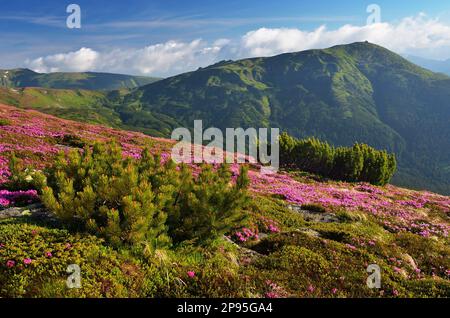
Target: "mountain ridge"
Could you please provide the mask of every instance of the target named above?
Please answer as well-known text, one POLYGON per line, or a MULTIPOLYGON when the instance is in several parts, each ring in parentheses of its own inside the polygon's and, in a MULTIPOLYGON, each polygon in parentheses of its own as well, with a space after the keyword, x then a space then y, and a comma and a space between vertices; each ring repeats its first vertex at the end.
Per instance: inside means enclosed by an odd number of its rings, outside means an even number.
POLYGON ((65 72, 39 73, 26 68, 16 68, 18 69, 0 70, 0 87, 8 88, 40 87, 44 88, 65 89, 113 90, 122 89, 131 89, 157 81, 159 78, 111 73, 91 72, 65 72))

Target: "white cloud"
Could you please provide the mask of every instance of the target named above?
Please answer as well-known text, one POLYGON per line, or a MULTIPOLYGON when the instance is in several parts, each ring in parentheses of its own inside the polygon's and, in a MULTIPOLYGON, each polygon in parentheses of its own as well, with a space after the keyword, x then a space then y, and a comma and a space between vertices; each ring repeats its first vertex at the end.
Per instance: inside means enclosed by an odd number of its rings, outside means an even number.
POLYGON ((95 68, 100 59, 100 54, 92 49, 83 47, 79 50, 74 52, 65 53, 61 53, 44 57, 40 57, 31 61, 26 61, 26 64, 33 69, 39 72, 47 72, 70 71, 78 72, 87 71, 95 68))
POLYGON ((293 28, 262 28, 248 32, 239 39, 232 41, 228 39, 217 39, 211 43, 198 39, 189 42, 171 41, 133 49, 114 49, 110 51, 99 52, 89 48, 82 48, 78 51, 63 53, 37 58, 27 62, 28 67, 41 72, 68 71, 100 71, 159 76, 168 76, 192 70, 209 65, 221 59, 231 59, 260 56, 267 56, 315 48, 323 48, 339 44, 351 43, 358 41, 368 41, 381 45, 401 54, 408 54, 442 59, 450 57, 450 25, 444 23, 437 19, 430 18, 423 14, 412 17, 405 18, 397 23, 380 23, 362 26, 344 25, 332 31, 325 26, 321 26, 314 30, 310 31, 293 28))
POLYGON ((109 52, 98 52, 88 48, 83 48, 75 52, 64 53, 38 58, 27 62, 28 67, 39 72, 72 71, 85 71, 89 70, 160 76, 172 75, 178 73, 194 70, 199 67, 209 65, 215 62, 220 52, 224 45, 228 44, 227 40, 222 39, 210 46, 204 41, 198 39, 191 42, 184 42, 170 41, 163 43, 152 45, 138 49, 116 49, 109 52))
POLYGON ((241 54, 249 56, 264 56, 315 48, 323 48, 335 45, 363 41, 368 41, 383 46, 399 53, 415 53, 420 52, 437 56, 448 54, 450 50, 450 26, 443 23, 436 19, 431 19, 422 13, 417 16, 405 18, 397 24, 383 23, 361 26, 346 25, 334 30, 328 30, 324 25, 312 31, 305 31, 298 29, 279 28, 275 29, 262 28, 249 32, 242 37, 241 46, 241 54))

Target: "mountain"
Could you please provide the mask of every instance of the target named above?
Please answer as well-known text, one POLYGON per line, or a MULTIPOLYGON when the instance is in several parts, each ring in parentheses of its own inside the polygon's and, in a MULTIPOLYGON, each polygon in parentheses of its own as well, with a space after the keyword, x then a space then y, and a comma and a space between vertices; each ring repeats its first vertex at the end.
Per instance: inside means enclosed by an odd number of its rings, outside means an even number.
POLYGON ((414 63, 435 72, 443 73, 447 75, 450 75, 450 59, 444 60, 438 60, 428 59, 420 57, 408 55, 404 57, 414 63))
POLYGON ((395 184, 416 188, 425 188, 444 193, 450 193, 450 78, 442 74, 437 74, 415 65, 398 55, 382 47, 365 42, 337 46, 327 49, 284 54, 272 57, 246 59, 238 61, 226 61, 192 72, 165 79, 139 88, 124 96, 120 110, 122 119, 130 126, 143 127, 160 131, 168 135, 173 128, 181 126, 192 127, 194 119, 203 119, 204 127, 215 126, 223 129, 227 127, 278 127, 297 137, 315 136, 337 145, 349 145, 357 141, 395 152, 399 161, 399 170, 394 179, 395 184))
POLYGON ((88 72, 82 73, 37 73, 28 69, 13 69, 11 70, 0 70, 0 87, 18 88, 19 87, 38 87, 60 89, 77 89, 100 90, 133 89, 159 80, 158 78, 117 74, 88 72))
POLYGON ((396 153, 399 165, 398 171, 393 180, 393 184, 418 189, 427 189, 446 194, 450 193, 450 77, 427 70, 384 48, 365 42, 337 46, 322 50, 311 50, 265 58, 255 58, 236 61, 223 61, 208 67, 162 80, 130 90, 124 89, 106 92, 33 88, 0 90, 0 102, 24 108, 32 108, 68 119, 102 124, 118 128, 140 131, 151 135, 169 137, 175 127, 192 127, 194 119, 202 119, 204 127, 215 126, 223 129, 229 127, 277 127, 298 138, 314 136, 334 144, 347 146, 357 142, 363 142, 379 149, 385 149, 396 153))

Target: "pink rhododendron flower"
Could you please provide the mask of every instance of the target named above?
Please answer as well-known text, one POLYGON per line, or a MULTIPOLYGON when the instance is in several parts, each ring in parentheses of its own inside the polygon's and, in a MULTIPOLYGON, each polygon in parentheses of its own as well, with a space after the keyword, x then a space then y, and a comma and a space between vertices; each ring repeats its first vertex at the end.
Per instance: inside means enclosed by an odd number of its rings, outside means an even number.
POLYGON ((33 261, 29 258, 25 258, 23 261, 25 265, 26 264, 27 265, 31 263, 33 261))
POLYGON ((9 260, 6 262, 6 266, 9 268, 11 268, 15 266, 15 261, 11 260, 9 260))
POLYGON ((51 252, 46 252, 45 255, 47 258, 51 258, 53 256, 51 252))
POLYGON ((187 275, 191 278, 195 277, 195 272, 193 271, 189 271, 188 270, 187 275))
POLYGON ((352 250, 356 250, 356 247, 350 244, 346 244, 346 246, 352 250))

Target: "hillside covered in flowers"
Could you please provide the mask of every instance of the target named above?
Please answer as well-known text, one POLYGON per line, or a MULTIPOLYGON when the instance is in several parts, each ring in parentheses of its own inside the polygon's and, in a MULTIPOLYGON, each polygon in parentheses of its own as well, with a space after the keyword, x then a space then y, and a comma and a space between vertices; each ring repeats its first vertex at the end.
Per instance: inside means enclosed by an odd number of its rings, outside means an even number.
MULTIPOLYGON (((0 104, 0 297, 32 296, 105 297, 335 297, 450 297, 450 251, 448 233, 450 229, 450 198, 425 191, 414 191, 389 185, 382 187, 361 183, 348 183, 328 180, 298 171, 288 171, 267 175, 260 174, 258 165, 251 165, 248 174, 250 203, 243 212, 248 219, 221 238, 206 246, 200 246, 186 242, 161 249, 150 249, 139 257, 129 251, 108 246, 103 240, 92 235, 76 233, 63 227, 47 213, 35 214, 35 210, 42 211, 40 196, 36 190, 28 188, 13 188, 6 186, 11 179, 10 162, 13 156, 21 160, 28 170, 27 178, 32 181, 34 173, 52 165, 58 152, 86 147, 96 142, 110 143, 115 140, 121 147, 124 158, 140 159, 144 147, 161 156, 163 162, 168 162, 173 141, 150 137, 143 134, 65 120, 31 110, 25 110, 0 104), (81 263, 85 274, 85 283, 81 289, 66 289, 65 284, 65 267, 74 262, 81 263), (381 288, 369 288, 366 284, 369 264, 377 264, 381 269, 381 288), (19 209, 20 216, 10 217, 13 209, 19 209), (34 274, 36 268, 45 275, 34 274)), ((239 166, 231 165, 232 176, 239 175, 239 166)))

